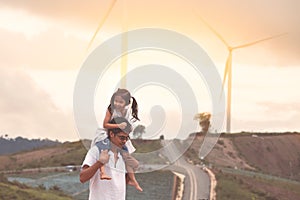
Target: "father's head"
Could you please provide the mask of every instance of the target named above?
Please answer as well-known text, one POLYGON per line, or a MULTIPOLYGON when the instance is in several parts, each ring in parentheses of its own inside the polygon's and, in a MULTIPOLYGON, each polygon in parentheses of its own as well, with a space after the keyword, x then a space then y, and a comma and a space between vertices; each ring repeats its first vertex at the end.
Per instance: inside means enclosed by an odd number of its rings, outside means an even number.
POLYGON ((126 123, 126 124, 125 128, 117 127, 119 128, 108 129, 108 137, 112 143, 121 148, 125 145, 126 142, 129 138, 129 134, 132 130, 132 126, 131 125, 128 121, 128 120, 122 117, 117 117, 115 118, 111 119, 109 123, 114 124, 119 124, 126 123))

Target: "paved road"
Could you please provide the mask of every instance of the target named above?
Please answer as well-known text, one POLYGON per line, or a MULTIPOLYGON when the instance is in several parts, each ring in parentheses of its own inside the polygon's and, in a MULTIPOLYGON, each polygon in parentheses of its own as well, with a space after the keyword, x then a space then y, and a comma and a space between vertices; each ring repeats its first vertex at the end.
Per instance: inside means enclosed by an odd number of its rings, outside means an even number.
POLYGON ((183 200, 190 200, 209 199, 209 193, 210 189, 209 187, 210 183, 209 176, 200 168, 187 162, 184 158, 184 157, 177 158, 180 154, 177 148, 171 143, 165 142, 164 140, 163 144, 165 147, 162 153, 164 156, 168 158, 171 162, 175 160, 176 160, 173 164, 167 167, 168 169, 184 174, 186 177, 185 181, 184 186, 183 200))

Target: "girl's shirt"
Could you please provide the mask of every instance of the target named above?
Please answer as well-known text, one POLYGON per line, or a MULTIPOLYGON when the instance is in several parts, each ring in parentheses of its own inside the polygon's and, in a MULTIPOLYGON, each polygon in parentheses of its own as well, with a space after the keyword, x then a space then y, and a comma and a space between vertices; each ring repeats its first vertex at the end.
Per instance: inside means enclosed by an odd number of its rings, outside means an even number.
MULTIPOLYGON (((123 115, 120 111, 114 110, 113 111, 110 120, 117 117, 123 117, 127 119, 132 126, 132 127, 134 131, 134 122, 137 121, 133 118, 132 114, 131 105, 130 103, 129 105, 125 107, 125 115, 123 115)), ((107 138, 107 129, 105 128, 98 128, 96 131, 96 135, 92 141, 91 146, 92 147, 98 142, 103 140, 107 138)), ((128 140, 125 145, 127 147, 128 151, 130 154, 134 152, 136 149, 133 145, 130 140, 128 140)))
POLYGON ((132 129, 133 131, 136 126, 136 124, 137 120, 132 116, 132 112, 131 105, 130 103, 129 105, 125 107, 125 111, 124 114, 125 112, 124 116, 120 111, 114 110, 113 110, 110 120, 114 119, 112 118, 122 117, 128 120, 128 123, 129 121, 132 127, 132 129))

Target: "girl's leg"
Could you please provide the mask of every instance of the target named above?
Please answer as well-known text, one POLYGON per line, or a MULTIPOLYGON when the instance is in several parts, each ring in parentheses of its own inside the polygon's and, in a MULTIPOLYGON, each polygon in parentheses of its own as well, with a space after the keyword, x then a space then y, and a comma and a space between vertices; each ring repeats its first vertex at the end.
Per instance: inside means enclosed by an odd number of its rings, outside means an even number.
POLYGON ((135 174, 133 173, 129 173, 128 171, 127 175, 128 173, 128 177, 129 179, 127 183, 128 184, 135 187, 138 191, 143 191, 143 190, 140 186, 135 177, 135 174))
POLYGON ((127 184, 134 186, 138 191, 143 191, 143 190, 140 186, 135 177, 135 175, 134 171, 138 168, 139 164, 137 160, 131 156, 129 155, 131 154, 126 153, 125 158, 126 169, 127 171, 128 177, 127 184))
MULTIPOLYGON (((111 180, 111 177, 106 174, 105 171, 105 166, 104 166, 106 162, 107 164, 108 160, 105 160, 105 161, 104 164, 101 164, 100 169, 100 179, 103 180, 111 180)), ((103 150, 102 152, 101 150, 100 157, 99 161, 100 160, 104 160, 103 158, 106 158, 108 153, 108 150, 103 150)))

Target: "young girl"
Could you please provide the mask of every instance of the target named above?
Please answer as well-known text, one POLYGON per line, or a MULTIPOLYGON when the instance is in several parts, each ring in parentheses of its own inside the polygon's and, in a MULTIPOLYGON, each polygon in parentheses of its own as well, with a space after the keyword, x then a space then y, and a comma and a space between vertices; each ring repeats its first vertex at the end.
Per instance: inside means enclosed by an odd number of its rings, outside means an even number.
MULTIPOLYGON (((132 97, 129 91, 125 89, 119 89, 112 95, 111 99, 110 104, 107 109, 103 124, 104 129, 100 128, 96 131, 96 136, 92 142, 91 146, 97 145, 102 155, 108 153, 108 148, 109 148, 106 144, 107 133, 107 129, 112 129, 117 128, 124 129, 127 125, 125 122, 112 124, 113 123, 108 123, 113 119, 119 117, 123 117, 127 119, 131 123, 135 122, 135 121, 139 120, 138 115, 138 105, 134 97, 132 97)), ((130 155, 132 153, 136 150, 129 139, 128 140, 123 148, 122 155, 125 161, 129 179, 127 184, 134 186, 137 190, 142 191, 142 189, 139 185, 135 177, 134 172, 138 166, 138 161, 130 155)), ((110 180, 111 178, 105 172, 104 164, 100 168, 100 178, 103 179, 110 180)))

